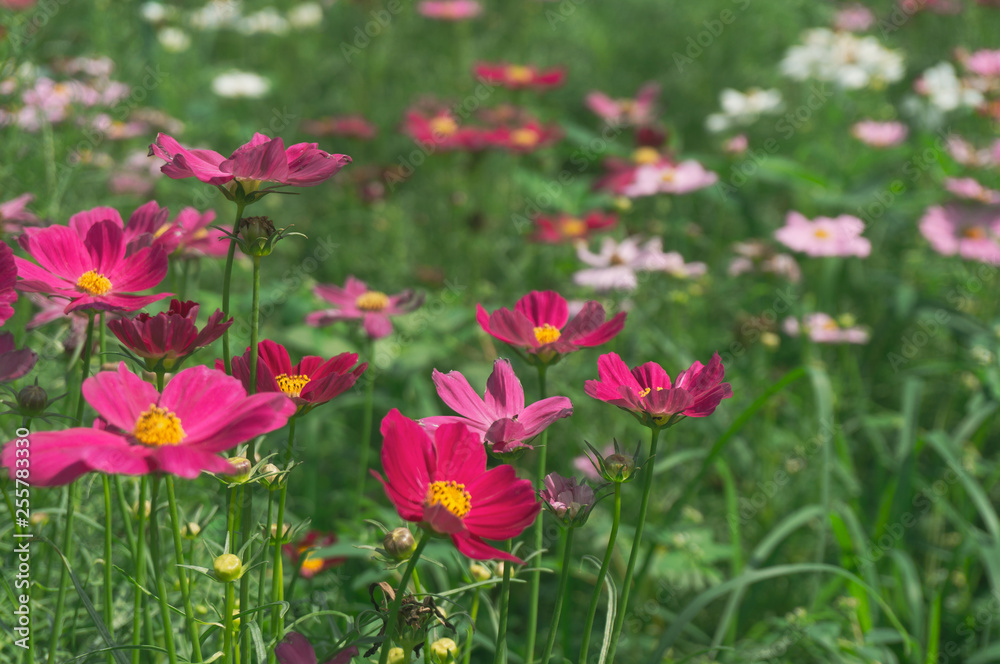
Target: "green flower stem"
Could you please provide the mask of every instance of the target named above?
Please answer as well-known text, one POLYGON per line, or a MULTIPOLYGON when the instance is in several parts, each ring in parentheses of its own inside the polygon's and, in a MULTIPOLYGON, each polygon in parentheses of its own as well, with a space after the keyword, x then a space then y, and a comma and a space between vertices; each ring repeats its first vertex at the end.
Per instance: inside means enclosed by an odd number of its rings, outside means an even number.
MULTIPOLYGON (((251 316, 250 366, 249 395, 256 393, 258 360, 259 305, 261 256, 253 256, 253 274, 251 316)), ((252 537, 253 523, 253 485, 245 485, 240 547, 245 547, 252 537)), ((250 605, 250 574, 244 574, 240 580, 240 600, 241 612, 247 610, 250 605)), ((240 624, 240 633, 249 639, 249 625, 257 620, 257 612, 242 617, 240 624)), ((241 660, 243 664, 250 664, 250 644, 246 642, 241 650, 241 660)), ((251 440, 248 444, 247 458, 251 464, 255 464, 255 441, 251 440)))
MULTIPOLYGON (((526 664, 532 664, 537 631, 539 596, 540 592, 542 559, 539 555, 536 565, 537 569, 530 578, 528 629, 525 657, 526 664)), ((548 428, 542 432, 539 447, 538 464, 536 478, 536 487, 542 488, 546 472, 546 465, 548 428)), ((539 517, 535 521, 533 533, 534 549, 535 553, 543 549, 543 519, 539 517)), ((538 364, 539 400, 546 398, 546 380, 547 364, 538 364)))
MULTIPOLYGON (((508 560, 503 561, 503 574, 501 588, 500 607, 497 638, 494 657, 494 664, 506 664, 507 660, 507 648, 506 637, 509 609, 509 600, 511 571, 512 563, 508 560)), ((508 554, 512 551, 512 540, 507 540, 505 544, 505 549, 508 554)))
POLYGON ((639 555, 653 477, 653 465, 660 431, 660 427, 653 427, 651 431, 650 451, 646 462, 642 496, 638 520, 623 584, 607 658, 606 662, 613 663, 616 650, 626 615, 634 569, 639 555))
MULTIPOLYGON (((236 241, 231 238, 223 278, 222 303, 223 319, 228 319, 229 315, 231 281, 236 247, 236 241)), ((224 367, 227 374, 232 375, 229 335, 229 327, 223 332, 223 357, 224 367)), ((241 219, 245 206, 245 202, 239 198, 236 202, 236 216, 232 232, 234 236, 238 234, 241 219)))
MULTIPOLYGON (((144 475, 140 480, 137 512, 138 510, 138 528, 134 562, 135 566, 135 583, 140 587, 144 585, 146 564, 145 557, 145 508, 147 479, 144 475)), ((142 621, 143 592, 137 587, 134 595, 133 616, 132 645, 137 648, 141 642, 140 632, 142 621)), ((135 648, 132 652, 132 664, 140 664, 141 651, 135 648)))
POLYGON ((170 609, 167 599, 163 571, 161 567, 161 555, 157 511, 158 513, 158 503, 159 486, 161 479, 159 475, 153 475, 150 517, 150 531, 151 551, 155 581, 161 612, 161 617, 164 633, 164 642, 170 664, 177 664, 177 656, 175 650, 173 629, 170 614, 170 609))
POLYGON ((233 581, 225 583, 225 614, 223 617, 224 625, 223 664, 228 664, 232 661, 231 657, 233 645, 233 614, 235 606, 235 590, 233 581))
POLYGON ((124 524, 125 535, 128 541, 129 550, 134 559, 136 556, 136 540, 132 525, 132 520, 128 517, 129 513, 128 506, 120 476, 112 475, 111 480, 115 490, 119 508, 124 524))
POLYGON ((375 375, 373 371, 374 363, 374 353, 375 343, 374 339, 369 338, 366 349, 366 360, 368 364, 368 371, 365 375, 365 395, 361 444, 361 456, 359 464, 359 473, 355 505, 360 505, 363 499, 366 481, 369 473, 370 453, 374 398, 374 391, 375 375))
MULTIPOLYGON (((406 567, 395 593, 395 597, 392 602, 385 630, 385 637, 380 648, 380 655, 379 664, 387 664, 390 650, 396 635, 396 625, 403 597, 410 579, 423 550, 431 538, 431 531, 425 531, 422 536, 406 567)), ((408 648, 403 650, 408 653, 408 648)))
MULTIPOLYGON (((273 493, 269 490, 267 496, 267 514, 264 531, 264 540, 262 544, 262 550, 266 552, 269 544, 273 513, 273 493)), ((257 595, 256 606, 262 606, 265 602, 266 578, 267 563, 265 553, 262 563, 260 567, 258 579, 258 591, 257 595)))
POLYGON ((578 662, 588 662, 587 657, 591 635, 601 592, 613 552, 619 528, 621 512, 621 482, 614 482, 614 502, 612 528, 609 537, 608 543, 596 581, 588 611, 587 618, 585 622, 580 654, 578 662))
POLYGON ((555 600, 554 611, 550 627, 550 631, 540 664, 547 664, 550 660, 558 632, 563 600, 568 584, 571 561, 572 544, 575 531, 575 526, 570 526, 567 530, 560 578, 555 600))
MULTIPOLYGON (((287 473, 281 479, 279 493, 273 556, 272 587, 271 598, 272 602, 282 602, 284 598, 282 547, 284 539, 284 513, 288 481, 287 473)), ((284 636, 284 623, 280 605, 275 605, 272 609, 271 621, 272 629, 272 640, 277 644, 284 636)), ((285 466, 286 473, 291 463, 295 429, 297 419, 294 415, 289 421, 289 427, 288 446, 286 451, 285 466)), ((273 662, 273 651, 269 656, 269 661, 273 662)))
POLYGON ((202 661, 199 630, 195 618, 190 595, 189 581, 186 570, 183 566, 185 562, 179 516, 173 479, 171 475, 167 475, 165 479, 172 527, 175 554, 178 576, 185 612, 185 619, 189 638, 192 644, 193 661, 197 662, 202 661))
MULTIPOLYGON (((111 486, 110 477, 102 473, 102 480, 104 497, 105 519, 104 558, 103 574, 104 596, 103 617, 108 629, 113 631, 113 597, 112 574, 112 534, 113 530, 111 486)), ((113 653, 108 651, 106 661, 110 664, 114 661, 113 653)))
MULTIPOLYGON (((63 626, 63 613, 69 582, 69 568, 65 565, 60 565, 61 570, 48 660, 48 664, 55 664, 55 654, 58 648, 63 626)), ((75 420, 78 424, 82 422, 85 402, 82 392, 82 385, 89 375, 95 319, 95 310, 87 310, 88 321, 82 357, 81 390, 77 396, 75 420)), ((67 560, 72 562, 73 554, 73 544, 72 533, 77 489, 75 480, 67 486, 66 493, 67 498, 62 551, 67 560)))

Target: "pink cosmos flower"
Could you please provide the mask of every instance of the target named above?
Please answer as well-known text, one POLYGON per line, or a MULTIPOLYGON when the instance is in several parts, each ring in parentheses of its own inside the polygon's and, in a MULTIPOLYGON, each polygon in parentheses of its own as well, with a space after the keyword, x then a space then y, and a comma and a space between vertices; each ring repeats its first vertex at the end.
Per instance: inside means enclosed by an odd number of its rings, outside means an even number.
POLYGON ((586 515, 595 502, 595 494, 592 488, 585 484, 579 484, 576 477, 564 477, 556 473, 551 473, 544 478, 545 487, 540 493, 540 497, 554 514, 561 519, 575 520, 578 516, 586 515))
POLYGON ((868 30, 875 22, 876 18, 872 10, 865 6, 860 4, 851 4, 842 7, 837 12, 834 19, 834 28, 838 30, 853 32, 862 32, 868 30))
POLYGON ((1000 265, 1000 206, 970 206, 955 203, 932 207, 927 210, 920 222, 920 231, 929 242, 934 250, 944 255, 958 255, 965 259, 1000 265))
POLYGON ((510 89, 520 89, 529 88, 537 90, 544 90, 562 85, 566 76, 565 69, 560 67, 542 70, 532 65, 515 65, 504 63, 486 63, 482 62, 475 64, 474 73, 477 77, 490 83, 498 84, 510 89))
POLYGON ((871 250, 870 240, 860 236, 864 230, 864 223, 861 219, 848 215, 841 215, 835 218, 818 217, 812 222, 798 212, 790 211, 786 218, 786 225, 775 232, 774 237, 783 244, 796 251, 800 251, 812 256, 852 256, 867 257, 871 250))
POLYGON ((17 299, 17 293, 15 289, 17 278, 17 268, 14 258, 13 251, 6 243, 0 242, 0 325, 6 322, 14 313, 13 306, 17 299))
POLYGON ((309 579, 326 570, 346 562, 346 557, 332 557, 320 558, 312 553, 313 549, 328 547, 336 543, 338 539, 335 533, 325 533, 315 530, 311 530, 298 542, 286 544, 282 547, 284 553, 288 554, 294 564, 298 566, 300 575, 304 578, 309 579))
POLYGON ((706 169, 697 161, 689 160, 675 163, 667 158, 652 164, 641 165, 635 170, 633 182, 622 190, 622 194, 631 198, 665 193, 676 194, 684 194, 710 186, 718 180, 718 175, 706 169))
POLYGON ((481 127, 462 126, 451 112, 445 108, 413 108, 406 111, 403 123, 402 131, 421 146, 431 146, 436 150, 448 151, 453 150, 481 150, 488 147, 487 130, 481 127))
POLYGON ((317 120, 311 120, 303 122, 303 130, 311 134, 321 136, 341 136, 355 138, 362 140, 371 140, 376 136, 377 128, 361 115, 345 115, 343 116, 330 116, 317 120))
POLYGON ((945 178, 944 185, 946 190, 960 197, 977 201, 988 204, 993 204, 1000 203, 1000 191, 987 188, 973 178, 945 178))
POLYGON ((24 376, 33 368, 37 361, 37 354, 28 348, 16 349, 13 333, 0 333, 0 382, 8 382, 24 376))
POLYGON ((385 478, 376 472, 371 472, 383 485, 388 496, 403 520, 422 524, 437 533, 448 535, 461 553, 475 560, 504 560, 520 564, 521 560, 486 543, 483 539, 504 540, 516 537, 535 520, 540 510, 531 481, 518 479, 512 466, 504 464, 487 471, 485 451, 477 436, 461 424, 445 424, 435 430, 432 437, 417 423, 394 409, 382 420, 381 430, 384 440, 381 455, 385 478))
POLYGON ((595 91, 589 93, 586 97, 586 105, 609 125, 634 125, 643 126, 652 122, 655 101, 660 93, 659 83, 651 82, 644 85, 638 92, 634 99, 613 99, 601 92, 595 91))
POLYGON ((10 233, 21 231, 25 224, 31 225, 37 224, 39 220, 35 214, 27 210, 27 204, 34 200, 34 194, 27 193, 0 204, 0 228, 3 232, 10 233))
POLYGON ((704 417, 712 414, 721 401, 732 396, 730 383, 723 383, 724 371, 719 354, 715 353, 707 367, 696 361, 689 369, 679 374, 673 383, 660 365, 650 362, 630 370, 616 353, 607 353, 598 359, 599 380, 586 380, 584 393, 594 398, 614 405, 633 414, 643 424, 650 427, 671 426, 685 417, 704 417))
POLYGON ((152 316, 142 312, 132 319, 122 318, 109 322, 108 327, 124 346, 135 355, 146 360, 146 368, 151 371, 162 360, 164 369, 171 370, 197 349, 207 346, 220 337, 231 326, 233 319, 224 320, 224 315, 220 309, 210 315, 204 327, 199 331, 196 324, 199 305, 191 301, 182 302, 175 299, 170 302, 168 311, 152 316))
POLYGON ((457 21, 477 17, 482 11, 482 5, 475 0, 423 0, 417 4, 417 12, 426 17, 440 20, 457 21))
POLYGON ((865 120, 852 125, 851 132, 854 137, 866 144, 875 147, 887 147, 899 144, 908 136, 908 128, 904 124, 897 122, 880 122, 869 120, 865 120))
MULTIPOLYGON (((65 351, 71 354, 84 343, 86 336, 86 330, 88 323, 88 317, 81 309, 70 313, 65 313, 65 305, 62 301, 53 299, 38 293, 28 293, 27 297, 39 309, 25 327, 29 331, 55 321, 63 322, 64 326, 60 331, 51 336, 65 351)), ((107 315, 115 316, 113 312, 107 315)))
POLYGON ((991 147, 977 148, 959 135, 949 135, 947 139, 947 150, 954 160, 960 164, 973 167, 988 167, 1000 164, 1000 139, 996 140, 991 147))
POLYGON ((604 213, 596 209, 581 218, 567 213, 560 213, 554 216, 539 216, 534 218, 535 232, 532 236, 533 241, 553 244, 571 241, 575 242, 589 238, 593 233, 614 228, 618 222, 618 216, 612 213, 604 213))
POLYGON ((487 143, 491 146, 518 153, 525 153, 550 146, 562 138, 562 131, 557 127, 544 125, 536 120, 530 120, 518 126, 500 126, 488 131, 486 135, 487 143))
MULTIPOLYGON (((239 381, 218 371, 199 366, 180 371, 169 381, 161 394, 150 384, 131 373, 122 362, 116 371, 101 372, 83 382, 83 396, 107 424, 107 428, 76 428, 55 432, 34 432, 30 435, 31 457, 31 484, 37 486, 54 486, 66 484, 87 473, 95 471, 111 474, 142 475, 157 472, 193 478, 203 472, 230 473, 233 465, 218 454, 252 438, 282 427, 296 408, 284 396, 269 394, 247 396, 239 381)), ((13 471, 16 462, 15 445, 11 441, 0 454, 0 463, 13 471)))
POLYGON ((125 235, 122 229, 109 220, 102 220, 90 226, 81 243, 81 235, 69 227, 54 226, 39 230, 31 235, 21 235, 20 242, 22 248, 38 261, 38 265, 15 256, 19 277, 18 290, 45 293, 69 300, 65 313, 80 309, 134 311, 171 295, 167 293, 143 296, 128 293, 156 287, 165 276, 168 268, 167 258, 161 247, 146 247, 127 257, 125 235))
POLYGON ((749 141, 746 134, 739 134, 730 138, 724 143, 723 148, 726 153, 734 156, 743 154, 749 148, 749 141))
POLYGON ((154 155, 167 161, 161 168, 164 174, 175 179, 194 177, 203 182, 215 185, 227 185, 235 180, 241 183, 245 192, 250 193, 257 190, 262 182, 274 182, 282 185, 307 187, 321 184, 351 162, 351 157, 341 154, 333 154, 320 150, 316 143, 298 143, 286 148, 281 138, 272 139, 262 133, 255 133, 251 141, 238 148, 228 159, 215 151, 200 149, 188 150, 167 134, 160 133, 150 147, 150 156, 154 155))
POLYGON ((508 360, 497 359, 487 383, 485 398, 479 397, 462 374, 456 371, 446 374, 433 370, 433 379, 439 396, 449 407, 462 416, 436 416, 421 419, 421 424, 431 430, 448 423, 462 423, 479 436, 480 441, 491 445, 492 452, 500 454, 533 448, 528 442, 557 420, 572 415, 572 404, 568 398, 560 396, 545 398, 526 407, 523 388, 508 360))
MULTIPOLYGON (((290 398, 304 413, 319 405, 326 403, 352 387, 367 367, 367 362, 356 365, 359 356, 353 353, 343 353, 328 360, 315 356, 307 356, 293 366, 286 348, 270 340, 264 340, 258 344, 257 393, 280 392, 290 398)), ((249 389, 251 352, 249 346, 242 356, 234 357, 232 363, 233 376, 239 379, 245 388, 249 389)), ((222 360, 216 360, 216 369, 222 368, 222 360)))
MULTIPOLYGON (((155 200, 143 204, 131 214, 127 223, 123 222, 121 214, 116 209, 102 206, 79 212, 69 218, 69 228, 75 232, 81 243, 85 241, 92 227, 99 222, 110 222, 123 231, 126 245, 125 255, 130 256, 140 249, 154 245, 163 249, 164 253, 168 254, 174 250, 176 243, 171 235, 163 236, 169 213, 169 209, 161 207, 155 200)), ((44 229, 32 227, 24 229, 24 234, 18 241, 26 250, 32 238, 44 229)))
POLYGON ((370 290, 364 282, 349 275, 344 287, 328 284, 317 285, 314 290, 315 294, 334 305, 334 308, 311 313, 306 318, 306 324, 319 327, 343 320, 361 319, 363 328, 370 338, 376 339, 388 336, 392 331, 390 316, 412 312, 423 304, 424 296, 410 289, 391 296, 379 291, 370 290))
POLYGON ((605 323, 606 314, 603 307, 597 301, 588 301, 580 312, 570 321, 567 301, 559 294, 553 291, 532 291, 518 300, 513 311, 503 308, 488 314, 481 304, 477 304, 477 321, 487 333, 503 342, 528 353, 528 362, 547 364, 556 362, 565 354, 587 347, 597 346, 607 342, 618 334, 624 326, 627 313, 621 312, 605 323))
POLYGON ((612 238, 603 238, 599 254, 592 253, 584 243, 577 246, 578 259, 591 267, 577 271, 573 277, 574 283, 594 288, 599 291, 620 290, 634 290, 638 285, 637 273, 653 271, 666 272, 678 278, 689 278, 705 274, 708 266, 699 262, 686 263, 678 252, 663 252, 661 238, 653 238, 644 242, 640 237, 631 237, 616 243, 612 238))
MULTIPOLYGON (((275 655, 279 664, 318 664, 318 659, 310 642, 301 634, 294 632, 289 632, 282 642, 275 647, 275 655)), ((341 651, 325 664, 349 664, 353 657, 358 656, 359 651, 356 646, 352 646, 341 651)))
POLYGON ((868 342, 870 335, 868 331, 861 327, 849 325, 842 326, 836 320, 824 313, 819 312, 805 315, 801 326, 796 318, 786 318, 782 325, 787 334, 794 337, 798 336, 803 328, 812 341, 818 343, 841 343, 864 344, 868 342))
POLYGON ((1000 50, 988 50, 984 49, 975 52, 968 56, 964 62, 965 66, 971 73, 988 78, 1000 77, 1000 50))

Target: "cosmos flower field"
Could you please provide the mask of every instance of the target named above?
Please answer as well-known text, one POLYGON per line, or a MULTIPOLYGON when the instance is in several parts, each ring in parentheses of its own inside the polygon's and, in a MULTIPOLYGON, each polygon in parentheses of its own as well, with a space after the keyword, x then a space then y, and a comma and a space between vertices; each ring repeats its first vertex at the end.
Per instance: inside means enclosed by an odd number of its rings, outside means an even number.
POLYGON ((1000 2, 989 0, 770 1, 390 0, 111 2, 0 0, 0 497, 0 663, 461 664, 842 663, 1000 662, 1000 363, 1000 2))

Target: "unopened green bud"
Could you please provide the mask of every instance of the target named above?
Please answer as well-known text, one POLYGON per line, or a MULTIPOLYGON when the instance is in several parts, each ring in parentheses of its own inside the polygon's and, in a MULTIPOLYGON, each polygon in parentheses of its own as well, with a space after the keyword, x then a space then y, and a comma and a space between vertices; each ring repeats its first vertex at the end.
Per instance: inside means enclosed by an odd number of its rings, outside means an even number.
POLYGON ((432 661, 438 664, 450 664, 454 662, 458 654, 458 647, 455 641, 449 638, 441 638, 431 644, 430 650, 432 661))
POLYGON ((230 474, 230 478, 233 483, 243 484, 249 479, 252 465, 249 460, 243 457, 231 457, 227 460, 232 465, 233 469, 230 474))
POLYGON ((220 581, 228 583, 237 579, 241 576, 242 570, 242 564, 239 558, 235 554, 227 553, 219 556, 214 560, 213 567, 216 576, 220 581))
POLYGON ((411 532, 406 527, 400 527, 393 530, 386 535, 383 541, 383 547, 390 557, 398 561, 404 561, 409 559, 416 549, 417 543, 411 532))
POLYGON ((41 387, 36 384, 27 386, 21 389, 18 393, 16 398, 22 416, 34 417, 43 414, 48 403, 48 399, 46 391, 41 387))
POLYGON ((629 479, 635 468, 634 459, 623 454, 615 453, 605 458, 604 462, 605 476, 606 480, 614 482, 622 482, 629 479))
POLYGON ((390 649, 388 656, 388 664, 403 664, 406 658, 403 648, 399 647, 394 647, 390 649))
POLYGON ((481 582, 490 579, 492 574, 486 566, 476 563, 470 564, 469 570, 474 580, 481 582))
POLYGON ((260 482, 273 491, 279 489, 284 477, 280 474, 280 470, 275 464, 267 463, 261 469, 261 475, 260 482))

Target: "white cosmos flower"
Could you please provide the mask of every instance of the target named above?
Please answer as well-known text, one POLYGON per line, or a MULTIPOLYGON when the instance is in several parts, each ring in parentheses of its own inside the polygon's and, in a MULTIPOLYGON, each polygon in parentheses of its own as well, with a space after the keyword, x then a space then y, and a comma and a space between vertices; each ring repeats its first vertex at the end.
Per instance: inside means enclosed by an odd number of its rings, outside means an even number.
POLYGON ((858 89, 875 86, 900 80, 904 73, 903 58, 900 51, 884 48, 876 37, 860 36, 847 32, 835 32, 825 28, 815 28, 804 32, 803 44, 790 47, 780 65, 782 73, 795 80, 814 79, 831 82, 845 89, 858 89))
POLYGON ((300 29, 316 27, 322 22, 323 16, 322 8, 318 3, 312 2, 308 2, 298 5, 289 11, 287 17, 290 24, 295 28, 300 29))
POLYGON ((236 70, 231 70, 215 77, 212 82, 212 89, 215 94, 221 97, 232 98, 261 98, 271 89, 269 80, 255 73, 236 70))

